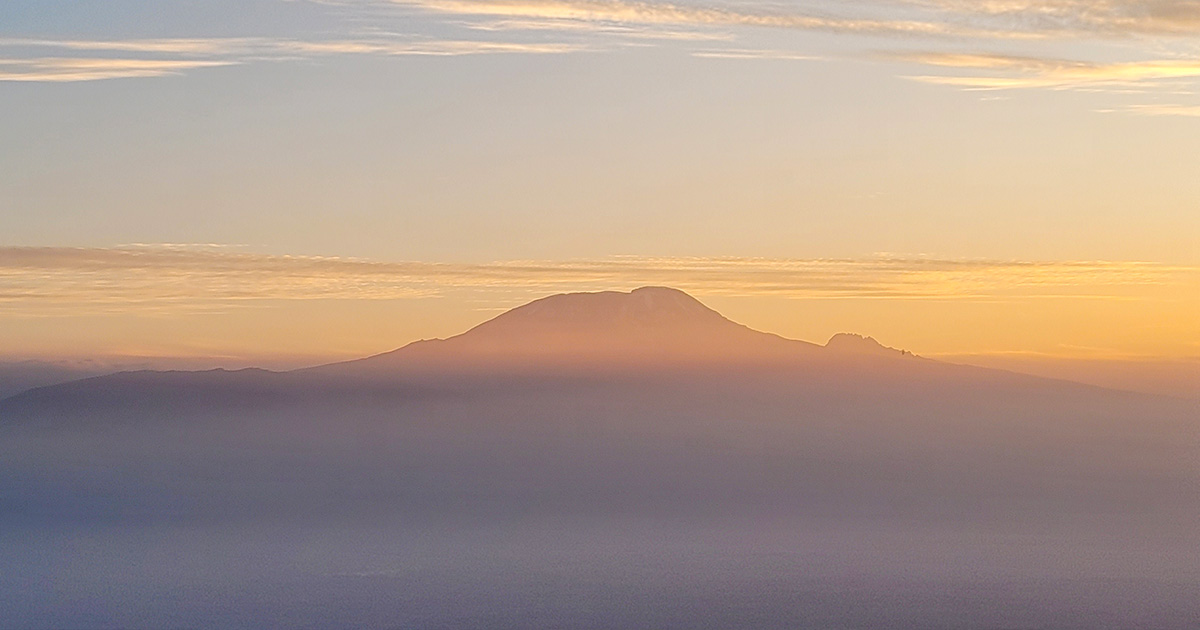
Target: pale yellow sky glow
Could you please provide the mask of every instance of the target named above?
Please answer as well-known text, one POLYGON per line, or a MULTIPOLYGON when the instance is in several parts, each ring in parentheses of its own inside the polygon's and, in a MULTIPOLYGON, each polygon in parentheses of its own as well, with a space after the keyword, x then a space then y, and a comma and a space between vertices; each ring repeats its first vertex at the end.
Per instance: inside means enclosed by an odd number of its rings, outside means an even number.
POLYGON ((668 285, 702 294, 752 297, 983 300, 1051 298, 1120 299, 1127 288, 1185 288, 1200 272, 1200 268, 1141 262, 1078 261, 1056 262, 953 260, 881 256, 865 259, 671 258, 617 257, 604 260, 516 261, 476 264, 405 262, 394 263, 327 257, 262 255, 238 252, 222 246, 137 246, 103 249, 67 248, 0 248, 0 297, 10 312, 53 308, 57 304, 134 311, 148 304, 165 309, 232 300, 255 299, 391 299, 442 295, 447 289, 554 291, 602 290, 611 286, 668 285))
MULTIPOLYGON (((406 328, 349 316, 336 336, 314 324, 283 341, 266 337, 245 322, 272 314, 278 318, 303 323, 307 307, 379 315, 404 308, 465 327, 503 309, 546 294, 658 285, 677 287, 732 310, 730 316, 781 334, 823 342, 821 325, 838 325, 832 314, 852 308, 874 316, 845 318, 865 334, 885 333, 923 352, 1030 351, 1066 356, 1190 354, 1200 349, 1200 325, 1191 315, 1200 311, 1200 267, 1112 261, 1055 262, 956 260, 878 256, 864 259, 664 258, 620 257, 601 260, 513 261, 479 264, 444 264, 256 254, 218 246, 133 246, 117 248, 0 248, 0 315, 27 336, 69 338, 80 317, 133 332, 149 320, 208 318, 210 329, 186 340, 217 354, 270 355, 291 354, 339 356, 351 351, 383 351, 411 340, 457 333, 454 325, 412 324, 406 328), (1002 326, 979 327, 979 313, 1019 314, 1002 326), (1076 340, 1044 335, 1047 330, 1059 331, 1073 318, 1078 318, 1076 340), (906 330, 895 330, 896 321, 905 322, 906 330)), ((94 339, 90 351, 99 354, 131 353, 162 344, 155 352, 170 353, 172 340, 145 338, 139 350, 94 339)), ((22 344, 9 333, 4 341, 13 348, 22 344)))
POLYGON ((552 293, 665 285, 683 289, 747 325, 814 342, 841 331, 861 332, 919 353, 1097 357, 1200 358, 1200 3, 1184 0, 373 0, 164 3, 148 0, 91 3, 87 10, 50 12, 36 0, 13 0, 0 9, 0 299, 0 362, 7 357, 122 355, 340 358, 383 351, 419 338, 453 335, 508 307, 552 293))

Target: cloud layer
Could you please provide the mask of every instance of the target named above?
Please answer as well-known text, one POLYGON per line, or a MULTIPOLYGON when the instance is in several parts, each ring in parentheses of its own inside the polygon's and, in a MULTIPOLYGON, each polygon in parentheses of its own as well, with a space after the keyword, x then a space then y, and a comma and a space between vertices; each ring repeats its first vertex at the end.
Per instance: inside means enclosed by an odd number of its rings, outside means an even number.
POLYGON ((123 78, 154 77, 177 74, 193 69, 231 65, 238 62, 217 60, 179 60, 112 58, 54 58, 15 59, 0 59, 0 81, 37 82, 68 82, 123 78))
POLYGON ((582 22, 603 22, 705 26, 745 26, 874 34, 932 35, 953 34, 984 34, 976 29, 965 26, 955 26, 942 22, 898 18, 838 17, 796 8, 784 9, 727 3, 704 6, 663 2, 635 2, 612 0, 392 0, 397 4, 445 14, 582 22))
POLYGON ((328 7, 328 27, 307 36, 187 37, 78 40, 71 38, 0 38, 0 82, 55 83, 171 76, 218 67, 312 59, 335 55, 459 55, 597 53, 634 47, 672 48, 697 60, 808 60, 837 58, 894 65, 896 75, 928 84, 967 90, 1066 90, 1104 92, 1090 109, 1106 112, 1195 118, 1200 96, 1200 0, 790 0, 323 0, 312 6, 328 7), (807 34, 822 34, 821 43, 807 34), (900 51, 879 55, 878 49, 900 51))
POLYGON ((992 73, 988 75, 956 76, 922 76, 910 77, 920 81, 978 89, 1059 88, 1065 89, 1126 88, 1144 86, 1158 82, 1200 77, 1200 60, 1161 60, 1115 63, 1093 63, 1056 59, 980 54, 936 53, 897 54, 900 59, 925 65, 944 68, 967 69, 992 73))
POLYGON ((39 82, 67 82, 109 79, 155 77, 180 74, 189 70, 267 61, 281 62, 304 58, 337 55, 398 56, 402 55, 447 56, 490 54, 559 54, 583 50, 583 45, 562 42, 515 42, 459 40, 418 40, 378 38, 313 40, 256 38, 207 38, 94 40, 0 39, 0 52, 7 50, 51 50, 54 56, 12 56, 0 59, 0 81, 39 82), (97 56, 63 56, 64 52, 76 54, 85 53, 97 56))
POLYGON ((0 247, 0 313, 38 315, 61 309, 112 312, 185 309, 251 301, 328 299, 369 300, 428 297, 465 289, 523 296, 556 292, 669 285, 702 295, 767 296, 814 299, 1020 300, 1062 297, 1076 299, 1120 299, 1131 287, 1188 288, 1200 277, 1200 269, 1139 262, 1045 262, 959 260, 883 257, 862 259, 658 258, 629 257, 558 262, 514 261, 483 264, 397 263, 335 258, 250 254, 217 247, 141 246, 103 249, 0 247))
POLYGON ((910 4, 946 14, 994 24, 1004 24, 1033 32, 1058 32, 1085 35, 1125 36, 1134 35, 1194 35, 1200 32, 1200 3, 1193 0, 909 0, 910 4))
POLYGON ((834 56, 878 63, 918 65, 921 71, 902 70, 897 73, 924 83, 971 90, 1021 89, 1086 90, 1116 96, 1142 95, 1142 103, 1112 98, 1094 110, 1193 117, 1200 91, 1200 0, 868 0, 850 3, 827 0, 760 1, 756 0, 330 0, 329 28, 319 37, 199 37, 85 40, 46 38, 0 39, 0 82, 62 82, 169 76, 208 68, 341 55, 399 56, 404 55, 445 56, 493 54, 552 54, 607 51, 636 46, 673 47, 696 59, 809 60, 834 56), (819 33, 846 38, 847 45, 818 47, 800 33, 819 33), (895 54, 876 55, 878 49, 901 50, 895 54))
POLYGON ((653 0, 390 0, 395 4, 445 14, 547 20, 717 26, 746 26, 891 35, 1020 38, 1083 36, 1125 37, 1135 35, 1167 35, 1188 36, 1200 33, 1200 3, 1193 0, 872 0, 850 3, 815 0, 787 2, 735 2, 716 0, 702 3, 653 0))
MULTIPOLYGON (((1070 89, 1124 93, 1135 90, 1147 93, 1173 82, 1167 91, 1173 95, 1194 93, 1192 84, 1200 75, 1200 52, 1189 39, 1200 33, 1200 2, 1189 0, 876 0, 851 3, 813 1, 780 3, 719 1, 696 3, 637 0, 390 0, 397 5, 466 20, 532 21, 565 29, 589 25, 636 25, 643 28, 743 29, 751 28, 834 33, 928 47, 925 52, 909 52, 891 57, 950 74, 919 74, 909 77, 927 83, 970 89, 1070 89), (1042 52, 1065 47, 1086 50, 1089 56, 1101 51, 1103 59, 1065 59, 1042 52), (1030 49, 1024 56, 986 50, 1015 46, 1030 49)), ((692 51, 694 58, 806 59, 825 56, 803 49, 759 50, 750 55, 739 51, 740 34, 726 49, 692 51)), ((1176 103, 1157 107, 1158 114, 1189 115, 1195 105, 1176 103)), ((1128 111, 1136 107, 1113 107, 1107 111, 1128 111)))

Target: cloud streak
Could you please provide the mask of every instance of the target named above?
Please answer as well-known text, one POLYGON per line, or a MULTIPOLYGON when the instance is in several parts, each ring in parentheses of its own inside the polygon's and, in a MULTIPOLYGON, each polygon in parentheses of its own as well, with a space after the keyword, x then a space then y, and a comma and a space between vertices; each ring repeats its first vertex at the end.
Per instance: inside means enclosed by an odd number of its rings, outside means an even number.
MULTIPOLYGON (((837 16, 771 6, 739 4, 687 5, 668 2, 608 0, 393 0, 395 4, 437 13, 461 16, 481 16, 519 19, 623 23, 628 24, 733 27, 757 27, 879 35, 960 36, 985 36, 993 32, 941 21, 916 19, 837 16)), ((867 9, 887 8, 884 3, 864 3, 867 9)), ((1004 35, 1016 37, 1021 33, 1011 32, 1004 35)))
POLYGON ((276 300, 387 300, 438 296, 455 290, 480 290, 522 297, 553 292, 629 288, 645 285, 670 285, 702 295, 761 296, 813 299, 932 299, 936 300, 1119 299, 1132 288, 1195 287, 1200 269, 1141 262, 1044 262, 959 260, 883 257, 855 259, 665 258, 621 257, 598 260, 554 261, 513 261, 479 264, 368 261, 355 259, 251 254, 216 248, 143 246, 100 249, 0 247, 0 314, 35 315, 58 311, 123 312, 190 309, 276 300))
MULTIPOLYGON (((0 38, 0 81, 63 82, 176 75, 204 68, 349 55, 376 56, 452 56, 505 54, 557 54, 614 50, 631 46, 675 47, 695 59, 781 60, 844 57, 921 65, 922 71, 900 74, 918 82, 972 90, 1049 89, 1105 92, 1160 91, 1200 82, 1200 64, 1193 36, 1200 34, 1200 0, 868 0, 853 3, 815 0, 800 2, 709 0, 372 0, 357 2, 328 2, 341 13, 327 16, 335 22, 352 13, 356 31, 334 29, 324 38, 285 37, 167 38, 77 40, 45 38, 0 38), (754 31, 811 32, 852 36, 853 45, 818 51, 810 38, 787 43, 754 36, 754 31), (865 51, 886 37, 892 47, 926 49, 880 56, 865 51), (1042 54, 1051 49, 1061 55, 1063 47, 1081 52, 1079 61, 1042 54), (994 47, 1007 48, 1005 53, 979 52, 994 47)), ((1155 109, 1106 104, 1096 109, 1146 115, 1190 116, 1191 104, 1155 109)))
POLYGON ((893 56, 897 59, 940 68, 966 69, 993 73, 988 75, 975 74, 968 76, 909 76, 916 81, 983 90, 1043 88, 1067 89, 1128 88, 1165 81, 1200 78, 1200 60, 1155 60, 1119 63, 1092 63, 1080 61, 986 54, 938 53, 904 53, 893 56))
POLYGON ((907 4, 946 15, 994 25, 998 28, 1018 28, 1028 31, 1052 32, 1065 34, 1122 37, 1134 35, 1169 35, 1188 36, 1200 33, 1200 2, 1193 0, 909 0, 907 4))
MULTIPOLYGON (((395 5, 476 24, 528 24, 544 30, 663 29, 725 29, 732 37, 727 45, 687 51, 693 58, 762 60, 827 58, 829 54, 803 50, 772 50, 746 46, 748 28, 820 32, 891 39, 898 44, 921 42, 942 52, 908 52, 886 60, 918 64, 935 71, 906 75, 919 82, 971 90, 1049 89, 1121 93, 1160 90, 1162 85, 1200 80, 1200 60, 1191 56, 1163 56, 1164 38, 1177 45, 1200 32, 1200 0, 871 0, 856 3, 806 2, 785 3, 712 1, 706 2, 677 2, 654 0, 389 0, 395 5), (1091 55, 1122 41, 1122 56, 1129 56, 1129 46, 1141 50, 1141 59, 1114 62, 1110 53, 1104 61, 1073 61, 1040 54, 1044 49, 1089 40, 1091 55), (962 51, 964 46, 977 48, 990 43, 1011 48, 1015 41, 1030 52, 1026 56, 962 51)), ((1187 105, 1176 108, 1171 115, 1189 115, 1187 105)), ((1110 111, 1149 112, 1117 107, 1110 111)))
POLYGON ((34 56, 0 58, 0 81, 43 82, 92 81, 106 79, 156 77, 179 74, 193 69, 238 65, 253 61, 282 61, 331 55, 420 56, 454 56, 488 54, 561 54, 584 50, 583 46, 571 43, 456 40, 409 40, 392 38, 310 40, 255 38, 181 38, 177 39, 89 40, 0 39, 0 50, 49 49, 99 55, 94 57, 34 56), (151 58, 123 56, 132 54, 151 56, 151 58))
POLYGON ((978 37, 1013 39, 1080 37, 1127 37, 1135 35, 1161 35, 1188 36, 1200 33, 1200 3, 1193 0, 871 0, 853 3, 833 3, 816 0, 802 3, 730 2, 685 3, 656 0, 391 0, 394 4, 442 14, 540 20, 734 27, 741 26, 883 35, 978 37))
POLYGON ((818 56, 798 54, 790 51, 734 48, 722 49, 702 50, 692 52, 692 57, 717 59, 752 60, 779 60, 802 61, 818 61, 824 59, 818 56))
POLYGON ((29 82, 65 82, 90 81, 107 79, 157 77, 180 74, 188 70, 233 65, 239 62, 227 60, 177 60, 110 58, 56 58, 17 59, 0 59, 0 81, 29 82))
POLYGON ((785 3, 712 1, 706 2, 677 2, 654 0, 390 0, 393 4, 455 19, 539 24, 544 29, 613 28, 728 29, 734 36, 728 49, 716 48, 689 51, 692 57, 719 59, 770 59, 828 57, 808 51, 746 52, 744 27, 819 32, 890 38, 897 42, 921 41, 950 51, 937 53, 909 53, 901 60, 936 69, 953 68, 980 72, 968 75, 919 74, 907 77, 921 82, 975 90, 1031 89, 1070 89, 1109 92, 1156 89, 1158 82, 1196 80, 1200 75, 1200 60, 1191 57, 1160 58, 1163 37, 1178 44, 1200 33, 1200 0, 870 0, 848 4, 818 1, 785 3), (1038 54, 1036 48, 1090 40, 1093 53, 1116 42, 1142 49, 1144 59, 1121 62, 1068 61, 1038 54), (1035 52, 1026 57, 957 51, 952 49, 989 43, 1006 44, 1016 41, 1035 52))
POLYGON ((1142 104, 1130 106, 1120 111, 1147 116, 1167 116, 1200 117, 1200 106, 1195 105, 1173 104, 1142 104))
POLYGON ((735 37, 727 32, 708 29, 647 27, 646 25, 559 19, 522 18, 518 19, 502 18, 490 20, 463 22, 466 28, 476 31, 503 33, 508 32, 542 32, 546 31, 609 37, 636 41, 647 40, 682 41, 731 41, 735 37))

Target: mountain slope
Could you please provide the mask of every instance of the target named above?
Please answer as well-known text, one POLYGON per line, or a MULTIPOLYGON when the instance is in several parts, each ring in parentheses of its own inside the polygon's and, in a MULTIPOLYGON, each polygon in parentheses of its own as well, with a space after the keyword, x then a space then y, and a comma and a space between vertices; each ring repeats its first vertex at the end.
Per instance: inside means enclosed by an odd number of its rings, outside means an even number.
POLYGON ((574 293, 551 296, 517 307, 452 338, 419 341, 380 355, 284 373, 255 370, 187 372, 127 372, 40 388, 0 401, 0 420, 51 409, 120 410, 123 406, 177 408, 277 402, 360 395, 412 395, 415 391, 471 389, 486 381, 489 387, 510 387, 522 379, 534 378, 546 385, 565 379, 607 377, 649 380, 708 374, 706 378, 747 379, 754 375, 797 391, 855 392, 888 391, 890 396, 920 395, 948 387, 975 390, 1058 392, 1071 396, 1096 396, 1098 388, 995 370, 936 362, 881 345, 871 337, 842 333, 823 346, 757 331, 728 319, 682 291, 654 286, 625 292, 574 293))
POLYGON ((819 347, 748 330, 672 291, 560 296, 514 310, 453 339, 418 344, 371 359, 298 372, 134 372, 41 388, 0 403, 0 607, 14 627, 319 627, 752 628, 1193 628, 1200 609, 1194 590, 1200 571, 1200 425, 1194 404, 922 359, 849 335, 819 347), (767 610, 759 617, 740 616, 736 610, 767 610))
POLYGON ((513 309, 449 339, 416 342, 394 351, 363 359, 312 369, 321 373, 367 373, 404 368, 502 367, 507 368, 547 366, 559 367, 659 365, 755 361, 801 357, 820 351, 820 346, 754 330, 727 319, 680 290, 658 287, 645 287, 626 293, 613 291, 553 295, 513 309))

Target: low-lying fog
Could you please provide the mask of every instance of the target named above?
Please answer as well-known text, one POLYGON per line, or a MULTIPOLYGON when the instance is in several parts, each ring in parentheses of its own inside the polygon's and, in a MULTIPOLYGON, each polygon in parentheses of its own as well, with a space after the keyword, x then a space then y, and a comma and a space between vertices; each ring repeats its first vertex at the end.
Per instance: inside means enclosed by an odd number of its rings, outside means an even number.
MULTIPOLYGON (((307 381, 235 390, 185 382, 189 396, 146 394, 144 383, 122 381, 86 395, 10 406, 0 434, 0 599, 5 627, 151 627, 806 628, 1188 628, 1200 617, 1199 458, 1194 404, 1014 379, 857 380, 838 374, 722 370, 671 376, 625 375, 432 378, 407 387, 317 387, 307 381)), ((220 378, 254 380, 252 373, 226 373, 220 378)))

